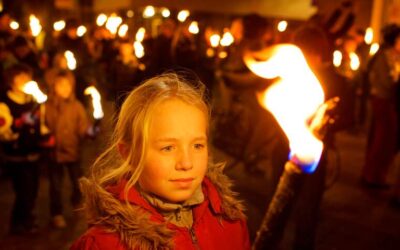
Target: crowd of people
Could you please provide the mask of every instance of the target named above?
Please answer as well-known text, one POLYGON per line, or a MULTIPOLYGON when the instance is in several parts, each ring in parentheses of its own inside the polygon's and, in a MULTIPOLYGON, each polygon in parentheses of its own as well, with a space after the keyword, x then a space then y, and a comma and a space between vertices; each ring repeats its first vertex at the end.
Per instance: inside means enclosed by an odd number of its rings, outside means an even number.
MULTIPOLYGON (((1 77, 0 108, 1 174, 11 178, 15 199, 10 220, 10 233, 23 234, 38 230, 33 211, 38 192, 40 171, 44 164, 48 168, 50 212, 53 226, 60 229, 67 226, 63 213, 62 180, 66 168, 72 184, 71 204, 75 207, 82 207, 82 195, 78 182, 88 167, 80 165, 80 148, 83 139, 98 136, 98 127, 88 115, 88 101, 84 95, 84 89, 90 85, 96 86, 104 98, 113 103, 119 118, 115 125, 115 142, 97 161, 91 177, 82 183, 90 214, 90 224, 98 224, 74 245, 75 249, 92 249, 93 244, 107 244, 111 246, 150 247, 197 243, 204 247, 221 242, 245 249, 250 246, 243 208, 228 188, 230 184, 221 173, 218 166, 207 161, 207 138, 223 148, 229 148, 231 143, 239 144, 241 120, 233 121, 239 129, 226 129, 220 121, 209 126, 207 102, 216 113, 249 119, 252 131, 247 150, 267 155, 271 160, 269 165, 255 162, 252 171, 268 171, 267 168, 275 168, 269 183, 277 184, 289 151, 288 141, 273 117, 257 104, 256 91, 272 83, 251 73, 243 61, 243 55, 249 51, 256 51, 279 42, 292 42, 302 50, 310 66, 321 83, 327 99, 339 97, 340 101, 332 116, 336 121, 329 128, 324 140, 326 146, 316 173, 307 177, 297 211, 295 249, 312 249, 317 223, 317 215, 323 195, 326 177, 327 151, 335 147, 334 137, 337 131, 358 129, 369 124, 365 166, 360 174, 362 184, 370 188, 388 188, 387 173, 399 148, 399 122, 400 26, 391 25, 382 30, 383 41, 377 55, 368 55, 369 45, 363 41, 364 33, 353 27, 355 16, 348 4, 343 4, 328 18, 315 15, 292 32, 290 39, 280 37, 268 19, 254 14, 232 18, 229 29, 234 41, 228 47, 211 46, 210 36, 214 27, 207 25, 200 34, 189 33, 190 20, 180 23, 170 18, 163 20, 154 37, 147 31, 142 42, 145 52, 144 56, 136 56, 133 38, 116 36, 104 27, 93 25, 84 37, 77 35, 78 21, 73 19, 67 21, 65 29, 47 36, 44 48, 38 48, 35 38, 29 31, 17 32, 10 28, 10 14, 0 12, 0 73, 1 77), (163 181, 169 178, 166 172, 160 173, 157 164, 167 164, 166 156, 179 153, 180 170, 174 180, 174 185, 191 187, 187 193, 177 192, 174 186, 164 186, 163 181), (205 84, 205 90, 196 92, 175 74, 167 74, 140 85, 142 81, 164 72, 180 72, 184 70, 185 77, 205 84), (47 94, 48 100, 42 103, 25 91, 26 83, 33 80, 47 94), (351 52, 358 52, 361 64, 357 70, 348 67, 351 52), (332 56, 335 49, 342 50, 343 60, 340 66, 334 67, 332 56), (73 53, 77 62, 76 69, 70 69, 65 53, 68 49, 73 53), (188 122, 199 130, 187 138, 181 136, 188 122), (331 32, 331 27, 343 14, 345 19, 341 28, 331 32), (103 226, 122 237, 99 238, 105 231, 103 226), (178 175, 193 169, 197 171, 195 176, 178 175), (179 139, 170 143, 168 130, 179 139), (181 145, 193 148, 186 152, 178 150, 181 145), (183 232, 181 228, 191 229, 196 224, 196 231, 183 232), (241 116, 236 116, 239 109, 249 111, 241 116), (138 205, 138 209, 125 206, 128 202, 138 205), (133 232, 131 228, 144 227, 141 232, 133 232), (205 213, 205 221, 198 220, 200 214, 205 213), (184 157, 194 154, 193 162, 184 157), (167 124, 168 132, 159 124, 167 124), (153 157, 142 158, 146 152, 153 157), (213 210, 203 208, 209 203, 213 210), (158 225, 166 220, 172 224, 158 225), (142 214, 141 209, 147 210, 150 214, 142 214), (205 228, 212 227, 212 234, 205 228), (152 219, 148 224, 146 215, 152 219), (131 165, 137 166, 133 171, 131 165)), ((394 196, 395 204, 400 205, 400 175, 394 196)))

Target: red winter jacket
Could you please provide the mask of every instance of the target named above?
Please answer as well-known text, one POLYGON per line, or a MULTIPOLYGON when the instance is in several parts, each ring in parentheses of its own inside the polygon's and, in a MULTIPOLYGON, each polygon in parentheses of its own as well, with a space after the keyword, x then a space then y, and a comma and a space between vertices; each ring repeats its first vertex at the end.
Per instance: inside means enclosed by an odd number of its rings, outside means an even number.
MULTIPOLYGON (((138 249, 178 249, 187 250, 194 249, 219 250, 250 249, 250 245, 246 223, 242 210, 241 204, 234 198, 234 194, 230 189, 231 184, 227 177, 222 174, 221 170, 215 169, 208 173, 202 184, 202 188, 205 198, 204 202, 194 207, 193 212, 194 223, 191 229, 179 227, 166 221, 140 194, 136 189, 132 188, 128 194, 128 201, 133 205, 133 209, 126 213, 118 207, 118 212, 112 208, 116 203, 103 196, 103 200, 91 199, 96 206, 92 211, 97 211, 96 219, 91 222, 97 224, 92 227, 72 245, 71 250, 115 250, 138 249)), ((111 194, 120 201, 125 202, 123 191, 124 181, 118 185, 108 189, 111 194)), ((95 188, 91 188, 93 194, 95 188)))

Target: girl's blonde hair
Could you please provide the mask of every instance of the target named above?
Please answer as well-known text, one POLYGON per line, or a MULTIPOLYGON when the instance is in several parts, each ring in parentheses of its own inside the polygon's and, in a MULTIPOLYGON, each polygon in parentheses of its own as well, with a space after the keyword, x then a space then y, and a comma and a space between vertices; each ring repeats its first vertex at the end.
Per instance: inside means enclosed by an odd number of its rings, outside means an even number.
POLYGON ((189 81, 174 73, 167 73, 147 80, 131 92, 127 97, 121 108, 112 138, 110 147, 98 157, 91 169, 90 179, 97 187, 105 191, 105 187, 118 183, 121 179, 127 179, 127 184, 125 187, 125 196, 127 196, 128 191, 138 180, 143 170, 148 146, 149 130, 154 109, 161 103, 167 100, 175 98, 185 102, 198 108, 203 111, 208 121, 210 117, 210 110, 205 97, 205 86, 199 81, 189 81), (123 158, 119 151, 123 144, 123 158))

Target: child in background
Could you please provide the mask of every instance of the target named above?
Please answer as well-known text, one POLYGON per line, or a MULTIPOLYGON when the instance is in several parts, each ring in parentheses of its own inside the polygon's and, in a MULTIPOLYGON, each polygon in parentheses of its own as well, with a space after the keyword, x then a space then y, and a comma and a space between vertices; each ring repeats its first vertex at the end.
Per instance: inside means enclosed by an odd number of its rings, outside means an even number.
POLYGON ((40 149, 39 145, 41 137, 37 111, 37 105, 32 96, 28 95, 23 92, 23 88, 27 82, 32 80, 32 69, 28 66, 24 64, 16 64, 8 68, 4 73, 4 79, 7 85, 5 92, 0 92, 0 157, 4 160, 5 166, 5 170, 11 178, 12 186, 15 193, 15 200, 13 205, 10 226, 10 234, 23 234, 37 232, 37 227, 33 212, 38 191, 39 179, 39 167, 40 149))
POLYGON ((193 86, 174 74, 165 74, 147 81, 131 92, 122 106, 115 129, 112 145, 97 160, 93 166, 90 178, 82 180, 90 226, 89 230, 73 244, 72 249, 214 249, 251 249, 242 204, 236 200, 235 195, 230 188, 232 184, 222 172, 223 166, 211 162, 208 149, 209 109, 203 98, 204 85, 193 86))
POLYGON ((68 172, 72 186, 71 202, 74 207, 78 206, 81 201, 81 194, 78 180, 82 175, 82 171, 79 160, 80 156, 79 154, 81 141, 88 133, 90 126, 86 112, 82 104, 75 98, 74 91, 74 81, 71 81, 70 74, 64 71, 60 71, 55 75, 54 80, 50 86, 49 99, 46 103, 46 123, 55 138, 55 146, 50 156, 49 173, 50 210, 52 217, 52 223, 55 228, 66 228, 66 222, 63 216, 62 205, 62 187, 64 172, 64 167, 68 172))

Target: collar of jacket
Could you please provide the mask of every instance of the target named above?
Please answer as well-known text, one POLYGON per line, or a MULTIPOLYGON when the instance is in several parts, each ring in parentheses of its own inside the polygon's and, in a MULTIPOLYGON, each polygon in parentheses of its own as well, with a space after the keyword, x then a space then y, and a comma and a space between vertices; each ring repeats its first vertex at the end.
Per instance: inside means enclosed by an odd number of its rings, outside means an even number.
MULTIPOLYGON (((221 204, 221 200, 217 191, 217 190, 211 182, 207 177, 205 177, 202 184, 202 189, 204 196, 204 200, 206 201, 208 200, 214 213, 218 214, 222 214, 221 204)), ((165 220, 161 215, 154 207, 149 204, 136 188, 131 188, 128 193, 127 200, 130 203, 138 206, 148 211, 152 214, 153 219, 164 222, 165 220)), ((123 180, 118 184, 107 189, 107 190, 115 196, 118 200, 122 201, 126 201, 124 193, 124 189, 126 185, 127 181, 123 180)))

